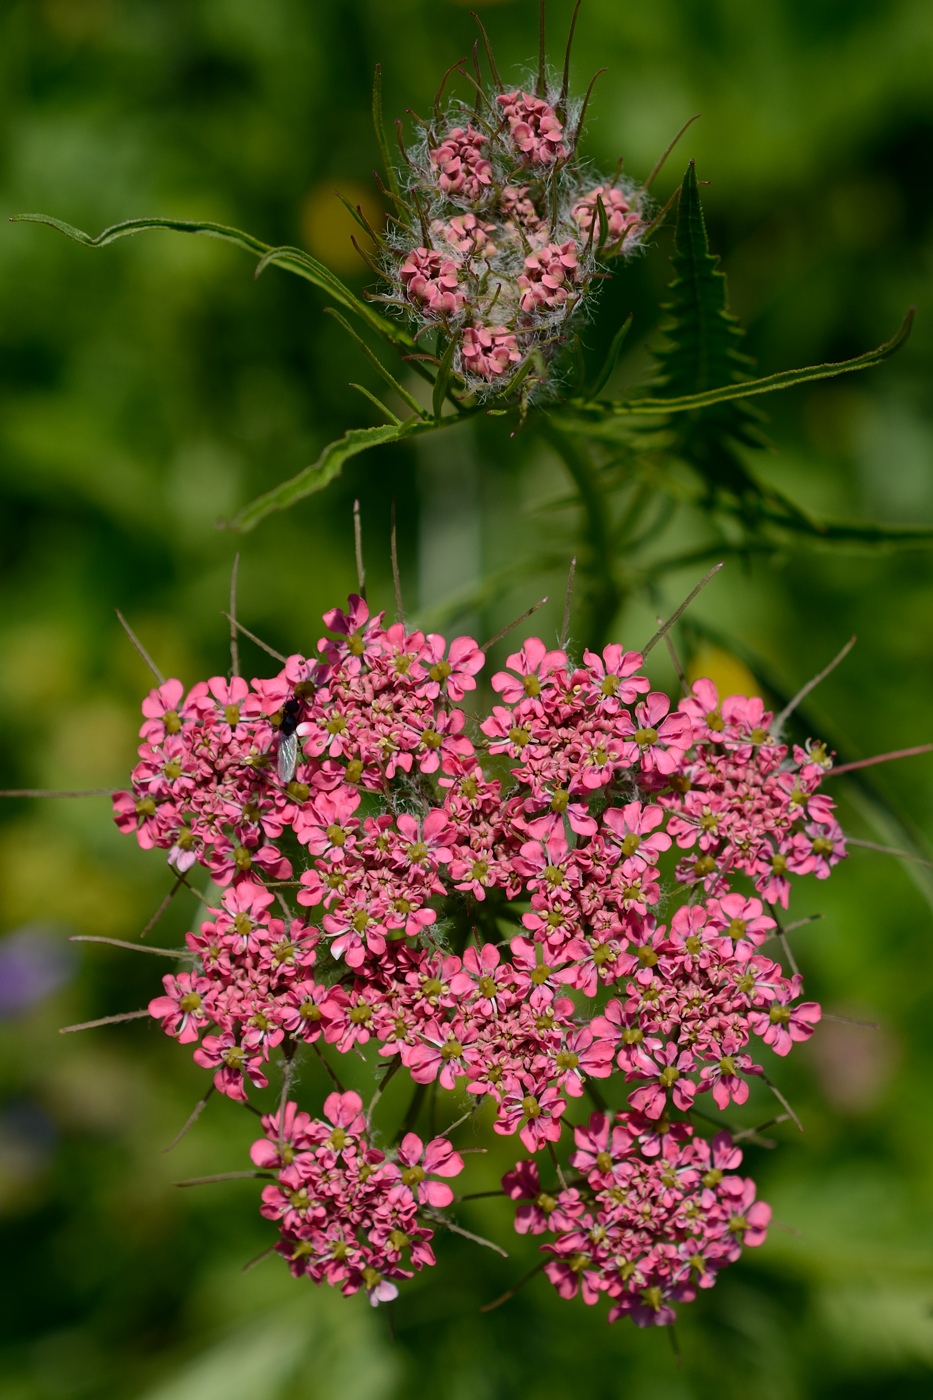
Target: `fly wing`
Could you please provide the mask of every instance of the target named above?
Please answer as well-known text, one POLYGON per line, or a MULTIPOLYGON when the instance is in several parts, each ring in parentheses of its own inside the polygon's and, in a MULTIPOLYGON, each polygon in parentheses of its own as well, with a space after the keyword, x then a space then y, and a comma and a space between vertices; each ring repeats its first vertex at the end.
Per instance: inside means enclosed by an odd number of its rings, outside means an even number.
POLYGON ((284 786, 292 781, 296 769, 298 750, 298 736, 293 733, 286 735, 280 733, 277 754, 277 765, 278 777, 284 786))

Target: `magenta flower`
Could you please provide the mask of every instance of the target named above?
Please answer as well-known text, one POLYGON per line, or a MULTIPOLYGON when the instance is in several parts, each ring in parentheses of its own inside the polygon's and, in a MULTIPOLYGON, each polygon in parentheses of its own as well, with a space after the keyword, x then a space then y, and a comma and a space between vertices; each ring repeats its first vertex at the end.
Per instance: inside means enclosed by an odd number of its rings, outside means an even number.
MULTIPOLYGON (((515 705, 527 699, 536 700, 563 677, 567 659, 565 652, 558 650, 549 650, 539 638, 529 638, 520 651, 509 656, 506 663, 510 670, 494 674, 491 681, 492 688, 500 693, 504 702, 509 705, 515 705)), ((540 703, 535 709, 543 713, 540 703)))
POLYGON ((600 655, 588 650, 584 651, 585 671, 575 672, 573 679, 574 683, 582 682, 586 688, 585 692, 587 700, 609 713, 616 713, 622 705, 632 705, 639 695, 650 691, 650 684, 646 677, 637 674, 643 664, 642 654, 635 652, 626 652, 620 644, 608 644, 600 655))
POLYGON ((228 1031, 219 1036, 206 1036, 202 1044, 194 1052, 193 1057, 196 1063, 205 1068, 217 1068, 213 1078, 214 1087, 218 1092, 238 1101, 246 1101, 248 1096, 245 1085, 246 1080, 258 1088, 267 1088, 268 1080, 262 1070, 262 1054, 251 1053, 238 1043, 235 1035, 228 1031))
POLYGON ((743 1076, 762 1073, 762 1067, 754 1064, 750 1055, 734 1053, 718 1055, 712 1050, 707 1057, 714 1062, 703 1067, 700 1072, 699 1091, 710 1089, 716 1105, 723 1113, 732 1101, 739 1106, 747 1101, 750 1087, 743 1076))
POLYGON ((622 855, 627 859, 633 859, 644 867, 654 865, 660 854, 671 847, 671 837, 665 832, 657 830, 664 820, 664 810, 655 804, 644 805, 638 801, 634 801, 621 808, 608 808, 603 815, 603 823, 618 843, 622 855))
POLYGON ((199 1039, 201 1028, 212 1020, 204 1006, 205 999, 213 989, 213 983, 209 978, 192 973, 183 972, 176 975, 168 974, 163 977, 164 995, 150 1000, 148 1007, 149 1013, 156 1019, 161 1020, 163 1032, 176 1038, 182 1044, 190 1043, 199 1039))
POLYGON ((512 1199, 523 1202, 516 1211, 514 1227, 518 1234, 539 1234, 549 1228, 571 1229, 574 1214, 579 1214, 582 1210, 577 1191, 564 1191, 555 1196, 541 1190, 537 1165, 532 1159, 519 1162, 502 1177, 502 1186, 505 1194, 512 1199))
POLYGON ((531 1074, 515 1078, 507 1085, 493 1127, 498 1134, 510 1135, 518 1130, 521 1141, 529 1151, 536 1152, 548 1142, 557 1142, 561 1132, 560 1118, 568 1105, 555 1087, 549 1086, 539 1093, 533 1091, 539 1087, 531 1074))
POLYGON ((775 996, 769 1008, 750 1012, 748 1019, 750 1029, 757 1034, 778 1054, 783 1056, 789 1053, 793 1043, 808 1040, 821 1017, 821 1007, 816 1002, 804 1002, 792 1007, 790 1003, 800 992, 800 978, 796 977, 788 983, 775 989, 775 996))
POLYGON ((411 1049, 402 1049, 402 1057, 415 1083, 429 1083, 436 1079, 444 1089, 453 1090, 459 1078, 466 1076, 469 1071, 467 1057, 470 1046, 477 1040, 478 1029, 466 1023, 449 1023, 445 1028, 432 1019, 423 1027, 421 1042, 411 1049))
POLYGON ((140 737, 149 744, 159 745, 172 736, 179 734, 185 725, 195 723, 199 713, 196 705, 190 699, 183 703, 184 687, 178 679, 171 679, 151 691, 143 701, 141 707, 145 721, 140 730, 140 737))
POLYGON ((310 854, 338 861, 343 860, 356 844, 360 821, 352 816, 360 802, 360 793, 344 784, 327 792, 321 792, 309 803, 303 806, 296 816, 293 827, 298 838, 308 849, 310 854))
POLYGON ((466 692, 476 689, 475 675, 484 667, 485 656, 471 637, 454 638, 448 649, 445 639, 437 634, 429 634, 426 639, 423 656, 426 678, 421 688, 426 698, 435 699, 444 692, 454 703, 460 703, 466 692))
POLYGON ((720 900, 710 899, 708 906, 711 924, 722 929, 723 933, 736 943, 735 953, 739 957, 749 954, 766 940, 776 925, 775 920, 764 914, 760 900, 733 893, 725 896, 720 900))
POLYGON ((418 1203, 440 1208, 450 1205, 453 1200, 453 1190, 442 1182, 425 1180, 428 1174, 449 1178, 458 1175, 463 1169, 463 1159, 443 1136, 434 1138, 425 1146, 416 1134, 408 1132, 403 1139, 398 1150, 398 1162, 400 1167, 402 1184, 418 1203))
POLYGON ((655 771, 666 776, 672 774, 682 764, 692 736, 689 719, 676 712, 669 714, 670 703, 666 695, 652 691, 635 709, 636 729, 632 737, 641 753, 642 768, 648 773, 655 771))
POLYGON ((650 1119, 659 1119, 667 1106, 669 1093, 676 1108, 684 1112, 691 1108, 696 1091, 696 1084, 683 1076, 694 1068, 693 1055, 672 1042, 649 1054, 643 1050, 637 1054, 629 1077, 650 1077, 651 1082, 629 1094, 629 1101, 634 1109, 650 1119))

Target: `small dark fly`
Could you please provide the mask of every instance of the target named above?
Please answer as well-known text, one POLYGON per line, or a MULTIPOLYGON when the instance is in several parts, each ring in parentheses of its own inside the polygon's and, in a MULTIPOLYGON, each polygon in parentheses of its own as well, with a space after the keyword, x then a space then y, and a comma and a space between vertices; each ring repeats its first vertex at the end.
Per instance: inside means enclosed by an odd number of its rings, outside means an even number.
POLYGON ((285 785, 291 782, 295 774, 298 752, 298 737, 296 732, 299 721, 301 702, 297 697, 292 697, 283 705, 282 718, 278 731, 277 770, 279 779, 285 785))

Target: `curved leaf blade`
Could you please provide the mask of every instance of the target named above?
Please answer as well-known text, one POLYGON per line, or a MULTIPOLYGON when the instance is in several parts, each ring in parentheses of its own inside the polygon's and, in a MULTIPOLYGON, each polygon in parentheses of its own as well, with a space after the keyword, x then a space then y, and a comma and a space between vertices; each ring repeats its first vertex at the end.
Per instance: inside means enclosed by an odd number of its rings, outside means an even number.
POLYGON ((459 342, 459 335, 453 334, 440 362, 432 391, 432 408, 434 419, 440 422, 452 372, 453 362, 459 342))
POLYGON ((400 328, 379 315, 362 301, 326 266, 300 248, 288 246, 276 247, 234 227, 208 221, 193 221, 158 217, 127 220, 107 228, 95 237, 61 220, 42 214, 27 213, 11 216, 11 222, 29 222, 50 226, 83 246, 96 249, 106 246, 124 237, 151 230, 163 230, 212 237, 230 243, 258 256, 259 262, 254 276, 258 276, 267 265, 274 264, 301 277, 326 292, 360 317, 392 343, 407 346, 413 345, 412 338, 400 328))
POLYGON ((748 381, 725 385, 700 393, 672 398, 647 398, 611 403, 571 404, 576 411, 600 416, 659 415, 697 410, 715 404, 728 402, 788 388, 797 384, 833 377, 868 368, 885 360, 897 352, 910 336, 915 310, 912 306, 908 311, 899 329, 893 337, 876 348, 849 360, 799 368, 748 381))
POLYGON ((610 378, 616 367, 622 346, 633 324, 634 313, 630 312, 616 332, 610 345, 608 353, 604 362, 586 396, 587 400, 595 400, 610 378))
POLYGON ((401 194, 396 172, 392 163, 385 131, 383 112, 381 64, 377 64, 375 70, 372 101, 372 116, 374 129, 381 156, 389 190, 396 198, 401 194))
POLYGON ((379 375, 420 419, 426 415, 417 401, 391 373, 342 315, 332 307, 325 307, 325 313, 331 316, 344 329, 379 375))
POLYGON ((338 477, 347 461, 370 448, 399 441, 434 425, 412 418, 397 424, 389 424, 348 430, 342 437, 327 446, 316 461, 294 476, 247 504, 231 519, 222 523, 223 527, 237 533, 248 533, 270 514, 287 509, 299 501, 322 490, 338 477))
POLYGON ((160 229, 215 237, 261 255, 269 252, 270 246, 251 235, 230 226, 204 221, 177 220, 164 218, 143 218, 124 221, 104 229, 98 236, 92 236, 61 220, 43 214, 27 213, 10 216, 10 222, 28 222, 48 225, 76 242, 91 248, 103 247, 121 238, 152 229, 160 229))

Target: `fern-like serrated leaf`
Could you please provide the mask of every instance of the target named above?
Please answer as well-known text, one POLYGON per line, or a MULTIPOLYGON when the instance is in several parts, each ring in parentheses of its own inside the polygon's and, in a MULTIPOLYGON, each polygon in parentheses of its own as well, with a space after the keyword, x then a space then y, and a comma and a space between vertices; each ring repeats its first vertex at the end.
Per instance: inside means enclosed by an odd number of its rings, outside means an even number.
MULTIPOLYGON (((748 379, 753 362, 741 349, 745 332, 729 310, 726 278, 710 250, 694 164, 691 160, 684 177, 679 202, 672 263, 675 273, 663 327, 667 342, 656 354, 660 378, 658 398, 687 399, 748 379)), ((762 446, 761 414, 745 403, 732 401, 690 412, 673 423, 673 450, 692 464, 704 481, 711 501, 725 493, 741 501, 746 515, 752 520, 762 491, 744 465, 738 447, 762 446)))
POLYGON ((665 304, 666 321, 662 326, 669 343, 655 353, 662 375, 663 397, 679 398, 700 394, 746 377, 753 361, 741 351, 744 333, 737 319, 728 310, 727 282, 717 257, 710 252, 694 164, 691 160, 684 177, 678 207, 674 253, 671 260, 676 276, 668 288, 672 300, 665 304))

